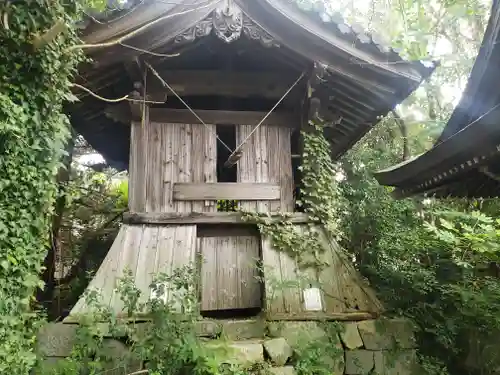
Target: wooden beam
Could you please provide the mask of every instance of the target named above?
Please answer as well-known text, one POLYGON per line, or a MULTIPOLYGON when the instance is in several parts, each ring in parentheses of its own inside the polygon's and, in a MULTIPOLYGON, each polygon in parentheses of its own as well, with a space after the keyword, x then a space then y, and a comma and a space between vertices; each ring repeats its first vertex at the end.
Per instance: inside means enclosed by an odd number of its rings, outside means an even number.
MULTIPOLYGON (((199 117, 207 124, 248 125, 258 124, 266 114, 265 112, 245 111, 206 110, 194 110, 199 117)), ((196 124, 201 123, 189 110, 185 109, 150 108, 149 113, 150 122, 167 123, 196 124)), ((295 128, 299 126, 300 120, 298 116, 288 112, 275 112, 270 114, 268 118, 264 121, 263 125, 271 125, 295 128)), ((138 121, 141 119, 134 116, 133 120, 138 121)))
POLYGON ((247 201, 264 200, 279 200, 281 195, 280 192, 280 186, 277 184, 263 183, 175 183, 173 189, 173 199, 180 201, 194 201, 217 200, 225 199, 230 200, 243 200, 247 201))
POLYGON ((299 321, 306 320, 304 321, 313 320, 324 320, 347 321, 359 321, 375 319, 380 317, 380 313, 370 312, 363 312, 359 311, 359 312, 332 313, 326 312, 306 312, 298 314, 282 313, 266 313, 266 319, 272 321, 292 320, 299 321))
MULTIPOLYGON (((257 96, 272 99, 280 98, 289 88, 298 77, 290 75, 284 75, 281 73, 263 73, 212 71, 199 71, 172 70, 164 72, 160 71, 159 74, 174 90, 179 96, 204 95, 217 95, 244 98, 253 96, 257 96)), ((160 94, 172 95, 169 89, 163 86, 161 82, 157 79, 148 79, 147 94, 155 97, 160 94)), ((299 92, 301 88, 295 88, 293 92, 299 92)))
POLYGON ((141 84, 142 85, 144 84, 143 79, 144 74, 144 70, 137 56, 131 60, 128 60, 124 62, 123 63, 124 68, 129 76, 133 82, 137 82, 141 84))
POLYGON ((491 179, 496 181, 499 182, 500 182, 500 176, 499 176, 492 172, 491 173, 490 169, 486 166, 479 168, 479 171, 491 179))
MULTIPOLYGON (((264 313, 263 316, 267 321, 347 321, 345 322, 370 320, 380 318, 381 314, 366 312, 329 313, 320 313, 310 312, 312 313, 296 314, 283 313, 275 314, 268 314, 264 313)), ((130 324, 139 324, 151 322, 152 319, 151 314, 141 313, 136 314, 132 317, 130 317, 125 313, 119 313, 115 316, 120 319, 123 323, 130 324)), ((63 321, 64 324, 79 324, 81 321, 81 316, 77 314, 66 317, 63 321)), ((111 334, 104 329, 108 329, 106 322, 98 322, 101 331, 105 336, 111 334)), ((203 326, 197 328, 197 335, 202 337, 208 334, 203 326)), ((209 320, 200 320, 196 323, 201 324, 209 320)), ((179 315, 179 319, 182 321, 183 317, 179 315)))
MULTIPOLYGON (((124 214, 123 222, 127 224, 150 225, 182 225, 205 224, 238 224, 253 223, 242 219, 242 213, 236 212, 228 212, 198 213, 194 212, 188 213, 143 213, 129 212, 124 214)), ((287 213, 287 220, 292 223, 297 224, 314 222, 307 214, 301 213, 287 213)), ((282 215, 271 215, 271 220, 278 222, 283 221, 282 215)))
POLYGON ((239 224, 228 226, 224 224, 218 225, 197 225, 197 238, 208 237, 236 237, 253 236, 259 239, 260 233, 256 225, 251 225, 239 224))
MULTIPOLYGON (((146 84, 146 89, 150 84, 158 86, 158 81, 155 77, 150 74, 146 77, 146 82, 144 82, 145 67, 140 61, 138 57, 135 57, 134 59, 123 63, 124 67, 132 81, 134 82, 134 89, 137 90, 142 94, 143 92, 144 84, 146 84)), ((158 102, 165 102, 167 99, 167 92, 164 90, 146 90, 146 100, 158 102)))

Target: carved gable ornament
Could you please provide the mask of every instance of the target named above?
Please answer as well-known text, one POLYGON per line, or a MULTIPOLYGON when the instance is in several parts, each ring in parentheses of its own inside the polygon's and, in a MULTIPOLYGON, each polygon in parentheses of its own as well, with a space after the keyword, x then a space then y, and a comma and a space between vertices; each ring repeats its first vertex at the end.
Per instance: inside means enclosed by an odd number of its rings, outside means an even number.
POLYGON ((175 38, 175 44, 191 43, 198 38, 208 36, 212 31, 218 38, 227 43, 231 43, 239 39, 243 33, 247 38, 258 41, 265 47, 278 47, 279 43, 266 31, 243 13, 239 7, 232 0, 228 0, 220 5, 207 17, 182 33, 175 38))

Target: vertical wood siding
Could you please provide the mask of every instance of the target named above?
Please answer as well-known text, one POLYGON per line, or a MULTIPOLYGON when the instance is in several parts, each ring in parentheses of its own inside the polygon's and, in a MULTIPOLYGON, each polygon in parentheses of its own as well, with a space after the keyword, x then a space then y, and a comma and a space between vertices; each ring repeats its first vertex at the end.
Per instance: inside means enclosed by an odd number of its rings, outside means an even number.
POLYGON ((143 127, 140 122, 132 124, 130 153, 129 207, 132 212, 216 212, 216 203, 212 201, 197 201, 191 202, 173 201, 172 190, 174 182, 216 182, 216 148, 215 125, 208 125, 208 128, 201 124, 146 123, 143 127))
MULTIPOLYGON (((140 226, 122 225, 116 239, 96 274, 88 286, 87 290, 98 290, 101 295, 101 301, 104 306, 108 306, 119 315, 124 315, 123 305, 118 294, 115 289, 119 280, 123 276, 126 269, 130 269, 136 286, 141 292, 141 302, 145 302, 150 296, 150 285, 153 281, 154 276, 159 273, 171 274, 173 270, 191 264, 195 267, 196 241, 196 225, 167 226, 161 227, 144 225, 140 226)), ((90 311, 83 295, 70 312, 68 319, 75 318, 79 315, 90 311)))
MULTIPOLYGON (((269 239, 263 238, 261 243, 266 299, 266 311, 269 318, 277 317, 284 318, 325 318, 330 314, 354 312, 380 312, 381 305, 369 288, 365 286, 354 268, 343 257, 339 246, 327 238, 324 231, 318 227, 318 234, 321 238, 324 248, 323 260, 329 265, 318 275, 314 269, 299 269, 296 259, 283 252, 275 251, 269 239), (322 311, 306 311, 304 303, 304 290, 310 286, 320 286, 322 299, 322 311)), ((262 126, 248 139, 238 166, 238 182, 273 182, 281 185, 281 201, 276 202, 262 201, 254 202, 248 201, 240 202, 241 207, 246 210, 260 212, 292 212, 294 207, 292 166, 291 161, 291 136, 289 128, 270 126, 262 126)), ((255 126, 242 125, 237 128, 237 144, 245 139, 255 126)))
POLYGON ((319 273, 313 269, 299 269, 296 260, 284 253, 275 251, 267 238, 262 241, 262 247, 266 292, 266 310, 268 318, 326 318, 330 315, 360 312, 381 313, 382 306, 369 286, 365 284, 358 273, 346 258, 338 244, 326 235, 325 231, 318 227, 316 229, 323 245, 324 253, 320 254, 320 259, 328 265, 319 273), (306 311, 304 303, 304 290, 311 286, 320 288, 323 308, 321 311, 306 311))
POLYGON ((259 258, 259 240, 257 236, 220 236, 216 237, 203 237, 198 239, 200 251, 202 256, 201 275, 201 288, 202 292, 201 311, 207 311, 252 308, 261 307, 261 295, 258 270, 256 265, 259 258))
MULTIPOLYGON (((261 125, 246 142, 244 147, 242 156, 238 163, 237 182, 268 182, 280 184, 281 190, 281 201, 244 201, 240 202, 240 207, 248 211, 261 212, 293 212, 294 207, 293 188, 293 179, 291 157, 291 129, 277 126, 261 125)), ((255 126, 253 125, 241 125, 237 127, 237 145, 246 139, 255 126)))
MULTIPOLYGON (((269 318, 324 318, 331 314, 351 312, 380 312, 381 306, 371 290, 365 286, 354 268, 344 258, 338 245, 326 236, 324 231, 317 229, 325 250, 322 256, 329 267, 319 274, 313 270, 299 270, 295 259, 283 252, 276 251, 268 239, 246 233, 229 233, 227 229, 215 235, 197 236, 197 225, 169 225, 165 226, 123 225, 116 239, 88 288, 101 291, 102 302, 117 313, 122 313, 123 304, 115 290, 117 282, 126 268, 131 269, 136 285, 142 292, 142 302, 150 296, 149 287, 155 274, 162 272, 170 273, 176 268, 196 261, 196 253, 202 254, 201 275, 201 308, 206 311, 261 307, 261 289, 256 261, 261 253, 264 270, 266 309, 269 318), (321 288, 323 311, 305 311, 303 291, 310 284, 317 284, 321 288)), ((173 184, 177 182, 216 182, 216 145, 215 126, 163 123, 134 123, 131 130, 129 200, 130 210, 136 212, 216 212, 216 201, 173 201, 173 184)), ((290 135, 290 128, 263 125, 247 140, 238 166, 237 181, 248 183, 261 182, 279 184, 282 198, 278 201, 241 201, 241 208, 256 212, 292 212, 294 207, 290 135)), ((237 144, 243 141, 253 129, 254 125, 239 125, 236 129, 237 144)), ((71 311, 69 319, 89 310, 83 296, 71 311)))

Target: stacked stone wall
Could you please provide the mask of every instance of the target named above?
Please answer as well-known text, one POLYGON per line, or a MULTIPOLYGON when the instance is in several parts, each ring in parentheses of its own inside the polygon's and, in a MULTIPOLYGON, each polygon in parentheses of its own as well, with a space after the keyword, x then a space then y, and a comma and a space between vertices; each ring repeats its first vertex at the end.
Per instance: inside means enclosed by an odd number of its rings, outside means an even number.
MULTIPOLYGON (((320 361, 330 367, 332 375, 361 375, 368 374, 391 375, 410 375, 419 373, 416 358, 416 345, 412 327, 407 321, 399 319, 342 323, 326 322, 307 322, 291 321, 269 322, 256 319, 252 320, 223 321, 211 320, 200 321, 197 327, 200 339, 210 349, 226 348, 230 350, 230 360, 245 364, 266 363, 272 373, 276 375, 295 375, 299 355, 311 345, 327 341, 333 345, 320 361)), ((38 339, 38 351, 45 359, 45 366, 56 366, 57 362, 69 356, 76 339, 77 325, 57 323, 46 326, 40 333, 38 339)), ((131 356, 125 338, 107 337, 104 341, 104 346, 111 360, 106 375, 126 375, 145 368, 145 364, 131 356)))

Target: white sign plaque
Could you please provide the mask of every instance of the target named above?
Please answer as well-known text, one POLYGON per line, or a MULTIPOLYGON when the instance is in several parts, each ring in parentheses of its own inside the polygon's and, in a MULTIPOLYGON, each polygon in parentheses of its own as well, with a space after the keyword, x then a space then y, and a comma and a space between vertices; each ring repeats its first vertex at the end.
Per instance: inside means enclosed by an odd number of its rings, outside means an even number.
POLYGON ((306 311, 319 311, 323 310, 321 294, 321 292, 319 288, 311 287, 310 288, 304 289, 303 293, 304 301, 304 306, 306 311))

